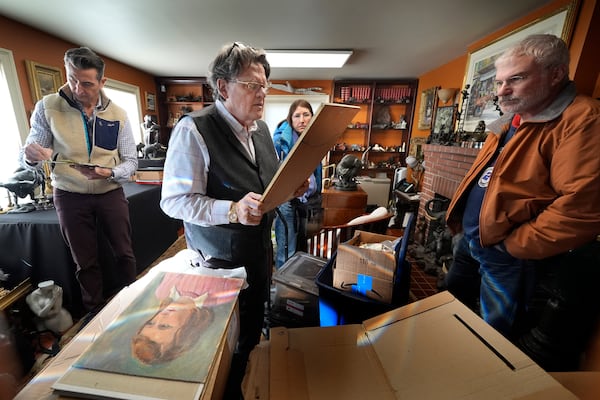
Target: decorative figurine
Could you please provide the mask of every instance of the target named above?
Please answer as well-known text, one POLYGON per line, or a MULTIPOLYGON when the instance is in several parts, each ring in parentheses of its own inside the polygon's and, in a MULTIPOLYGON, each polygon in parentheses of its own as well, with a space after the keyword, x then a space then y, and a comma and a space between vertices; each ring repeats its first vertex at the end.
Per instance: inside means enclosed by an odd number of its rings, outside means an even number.
POLYGON ((38 288, 26 297, 26 301, 30 308, 37 317, 36 320, 37 329, 40 331, 47 329, 55 333, 61 333, 65 331, 73 325, 73 321, 69 312, 62 307, 62 300, 63 291, 61 287, 57 285, 51 280, 47 280, 39 283, 38 288))
POLYGON ((13 175, 7 182, 0 183, 0 187, 3 187, 14 194, 15 207, 8 212, 15 213, 21 213, 35 211, 36 207, 32 204, 25 204, 20 206, 18 203, 18 198, 25 198, 28 196, 35 201, 35 189, 39 186, 44 184, 44 175, 36 170, 29 170, 22 168, 18 168, 13 175))
POLYGON ((358 173, 363 165, 361 160, 357 157, 353 155, 348 154, 343 157, 339 163, 336 168, 336 172, 337 180, 335 184, 335 188, 339 190, 348 191, 352 191, 357 190, 357 183, 355 178, 358 173))
POLYGON ((151 115, 144 115, 144 121, 142 124, 142 129, 144 132, 144 141, 146 146, 149 146, 151 144, 159 142, 159 136, 160 126, 153 121, 151 115))

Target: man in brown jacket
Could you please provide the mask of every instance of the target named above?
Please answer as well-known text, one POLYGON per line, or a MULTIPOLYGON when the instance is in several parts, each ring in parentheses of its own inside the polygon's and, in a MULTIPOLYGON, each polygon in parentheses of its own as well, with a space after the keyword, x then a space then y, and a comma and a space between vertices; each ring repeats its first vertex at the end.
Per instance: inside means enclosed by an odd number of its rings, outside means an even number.
POLYGON ((596 290, 591 283, 600 276, 600 243, 596 240, 600 231, 600 103, 594 99, 576 94, 575 87, 568 77, 569 52, 565 42, 552 35, 532 35, 509 49, 496 60, 496 87, 503 116, 488 126, 490 133, 483 148, 454 195, 447 214, 447 224, 454 233, 460 233, 454 249, 454 261, 446 278, 447 287, 457 298, 479 311, 485 320, 506 336, 517 341, 526 352, 547 369, 572 369, 591 330, 598 301, 588 297, 596 290), (532 306, 531 299, 548 299, 539 310, 532 306))

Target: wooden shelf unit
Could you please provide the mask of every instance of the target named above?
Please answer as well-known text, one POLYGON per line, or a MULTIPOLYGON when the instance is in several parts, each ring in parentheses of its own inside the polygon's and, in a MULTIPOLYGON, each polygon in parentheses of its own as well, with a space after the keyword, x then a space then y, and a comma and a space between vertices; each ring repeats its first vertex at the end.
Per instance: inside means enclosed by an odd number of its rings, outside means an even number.
POLYGON ((157 103, 159 116, 160 132, 160 141, 163 145, 167 145, 173 127, 179 118, 186 113, 195 110, 201 109, 206 106, 213 103, 212 89, 208 83, 206 77, 156 77, 157 91, 157 103))
POLYGON ((338 163, 345 154, 352 154, 361 158, 364 152, 371 147, 364 157, 368 164, 365 169, 369 175, 373 175, 377 172, 386 172, 389 178, 393 178, 394 169, 402 165, 409 150, 411 128, 412 128, 418 80, 412 79, 366 80, 340 80, 334 81, 334 102, 354 105, 358 105, 361 109, 344 133, 340 142, 329 153, 329 163, 338 163), (400 123, 403 118, 406 124, 400 123))

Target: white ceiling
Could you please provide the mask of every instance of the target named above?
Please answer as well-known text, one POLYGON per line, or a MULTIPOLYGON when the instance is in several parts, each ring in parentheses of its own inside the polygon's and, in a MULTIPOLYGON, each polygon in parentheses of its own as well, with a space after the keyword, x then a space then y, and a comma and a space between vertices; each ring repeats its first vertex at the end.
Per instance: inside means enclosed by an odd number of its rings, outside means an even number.
POLYGON ((512 0, 496 1, 474 0, 171 0, 0 0, 0 14, 20 22, 30 25, 73 43, 90 47, 99 53, 157 76, 206 76, 208 65, 222 45, 234 41, 268 49, 353 49, 354 53, 343 69, 285 69, 272 71, 271 79, 403 78, 417 77, 466 53, 469 45, 551 1, 547 0, 512 0))

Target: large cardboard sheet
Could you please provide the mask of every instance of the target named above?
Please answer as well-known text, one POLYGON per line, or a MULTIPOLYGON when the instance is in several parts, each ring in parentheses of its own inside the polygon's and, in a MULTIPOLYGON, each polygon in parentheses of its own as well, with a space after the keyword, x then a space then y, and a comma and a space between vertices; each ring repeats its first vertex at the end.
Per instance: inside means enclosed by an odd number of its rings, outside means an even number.
POLYGON ((281 165, 262 196, 262 201, 267 210, 271 210, 290 199, 295 191, 311 174, 328 151, 336 144, 346 128, 360 109, 361 107, 341 104, 325 103, 320 106, 307 127, 281 165))
POLYGON ((576 399, 577 397, 560 384, 515 346, 447 292, 437 294, 356 324, 327 327, 314 327, 290 329, 282 327, 272 328, 270 337, 269 394, 271 399, 303 400, 354 399, 470 399, 515 399, 526 400, 576 399))

